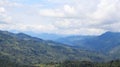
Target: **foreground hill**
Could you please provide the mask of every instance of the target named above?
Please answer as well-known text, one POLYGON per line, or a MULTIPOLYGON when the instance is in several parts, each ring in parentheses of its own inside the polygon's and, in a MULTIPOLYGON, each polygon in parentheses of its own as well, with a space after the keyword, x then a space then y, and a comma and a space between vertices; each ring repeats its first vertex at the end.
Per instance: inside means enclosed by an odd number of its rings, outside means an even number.
POLYGON ((35 64, 42 63, 57 62, 61 62, 67 60, 81 60, 98 61, 103 61, 106 57, 103 55, 98 53, 85 50, 77 49, 79 48, 74 48, 70 46, 64 44, 58 43, 51 41, 46 41, 38 38, 32 37, 28 35, 21 33, 16 34, 5 31, 0 31, 0 58, 2 58, 6 57, 13 62, 16 62, 22 64, 35 64))
POLYGON ((0 67, 31 67, 33 66, 25 65, 13 62, 11 60, 10 61, 8 57, 4 56, 2 57, 0 53, 0 67))

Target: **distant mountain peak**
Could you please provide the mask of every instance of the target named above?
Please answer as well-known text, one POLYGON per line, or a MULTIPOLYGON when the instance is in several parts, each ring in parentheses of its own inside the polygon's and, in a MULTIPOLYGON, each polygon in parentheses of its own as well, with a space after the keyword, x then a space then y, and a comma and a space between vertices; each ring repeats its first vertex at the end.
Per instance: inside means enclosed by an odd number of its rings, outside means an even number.
POLYGON ((120 32, 114 32, 108 31, 103 34, 120 34, 120 32))
POLYGON ((112 37, 113 36, 120 36, 120 32, 113 32, 110 31, 106 32, 99 36, 101 37, 105 37, 108 36, 106 37, 110 36, 112 37))

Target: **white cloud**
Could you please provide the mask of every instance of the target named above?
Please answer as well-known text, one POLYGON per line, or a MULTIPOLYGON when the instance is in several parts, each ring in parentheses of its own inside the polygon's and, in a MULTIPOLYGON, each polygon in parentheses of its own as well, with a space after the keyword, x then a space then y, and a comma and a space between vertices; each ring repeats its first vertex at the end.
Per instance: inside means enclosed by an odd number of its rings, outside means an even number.
POLYGON ((101 0, 100 4, 97 5, 97 9, 96 10, 93 14, 93 18, 96 19, 101 20, 99 21, 107 19, 112 16, 114 16, 111 14, 116 14, 116 10, 118 15, 119 12, 117 11, 120 9, 117 8, 120 1, 118 0, 101 0))
POLYGON ((43 9, 42 10, 41 9, 39 13, 41 16, 50 17, 64 17, 64 13, 59 10, 55 9, 43 9))
POLYGON ((51 8, 41 9, 39 11, 39 15, 44 17, 48 17, 51 18, 49 17, 60 18, 71 18, 78 17, 76 15, 76 11, 74 7, 67 4, 64 4, 63 6, 55 8, 51 8))
POLYGON ((11 17, 7 15, 6 11, 4 7, 0 7, 0 21, 4 22, 9 23, 11 19, 11 17))
POLYGON ((12 1, 8 0, 0 0, 0 5, 2 6, 15 7, 22 7, 24 5, 22 4, 21 4, 11 0, 12 1))
POLYGON ((8 15, 9 11, 6 9, 8 8, 14 5, 14 6, 18 4, 17 3, 9 2, 9 0, 0 0, 0 22, 9 23, 11 23, 12 17, 8 15))
POLYGON ((75 14, 75 8, 73 7, 68 5, 64 5, 64 11, 67 13, 71 14, 75 14))
POLYGON ((2 7, 0 7, 0 13, 4 13, 5 11, 6 10, 2 7))
POLYGON ((46 25, 42 24, 31 24, 33 25, 29 24, 0 24, 0 29, 11 31, 10 30, 22 31, 21 32, 31 31, 35 33, 42 33, 47 32, 51 33, 51 31, 55 31, 56 29, 53 25, 49 24, 46 25))
MULTIPOLYGON (((19 3, 14 0, 14 2, 6 0, 2 0, 0 3, 0 20, 5 20, 8 22, 12 19, 14 24, 4 25, 1 26, 1 28, 8 29, 10 30, 15 29, 21 31, 28 31, 41 32, 53 33, 64 34, 90 34, 88 35, 98 34, 102 33, 106 31, 116 31, 120 32, 119 28, 120 26, 120 0, 82 0, 43 0, 46 2, 42 2, 38 4, 45 4, 37 8, 36 6, 39 6, 39 5, 29 4, 28 3, 26 7, 24 2, 24 7, 14 7, 17 6, 21 6, 22 4, 23 3, 19 3), (35 7, 31 7, 31 5, 34 6, 35 6, 35 7), (7 4, 9 5, 4 5, 7 4), (8 11, 9 10, 11 11, 8 11)), ((35 3, 37 4, 39 3, 35 3)), ((25 0, 22 0, 23 1, 25 0)), ((29 0, 28 1, 29 3, 29 0)))

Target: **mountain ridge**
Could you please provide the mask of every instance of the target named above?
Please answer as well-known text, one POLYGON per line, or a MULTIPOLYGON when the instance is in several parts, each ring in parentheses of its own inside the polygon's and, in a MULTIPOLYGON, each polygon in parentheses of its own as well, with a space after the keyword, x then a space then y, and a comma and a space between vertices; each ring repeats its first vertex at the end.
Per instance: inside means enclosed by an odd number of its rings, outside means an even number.
POLYGON ((74 48, 65 44, 59 43, 52 41, 48 41, 40 39, 35 37, 31 37, 31 35, 29 38, 29 35, 23 34, 22 33, 22 37, 20 33, 18 37, 18 34, 11 33, 7 32, 7 33, 5 32, 4 34, 4 31, 0 31, 0 53, 2 56, 2 57, 6 56, 7 57, 14 62, 17 62, 21 64, 35 64, 42 63, 57 62, 61 62, 67 60, 78 60, 83 61, 81 60, 97 61, 104 61, 106 56, 102 54, 95 52, 89 51, 77 48, 74 48))
POLYGON ((75 36, 77 37, 72 37, 68 38, 70 37, 62 38, 61 39, 62 41, 59 40, 57 41, 65 44, 73 43, 73 46, 79 47, 83 47, 85 49, 93 50, 94 51, 98 51, 106 53, 108 53, 114 48, 115 48, 120 45, 120 39, 119 41, 120 36, 120 32, 106 32, 98 36, 94 36, 90 38, 83 37, 82 41, 81 38, 82 37, 77 36, 79 37, 75 36), (74 41, 71 41, 72 40, 74 41))

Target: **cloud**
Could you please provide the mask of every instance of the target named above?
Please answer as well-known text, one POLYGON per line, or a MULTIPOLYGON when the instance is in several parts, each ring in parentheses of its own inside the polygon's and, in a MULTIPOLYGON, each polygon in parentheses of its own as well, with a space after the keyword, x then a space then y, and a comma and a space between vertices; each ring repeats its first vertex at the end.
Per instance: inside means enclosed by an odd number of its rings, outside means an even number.
POLYGON ((0 13, 4 13, 5 11, 5 10, 2 6, 0 9, 0 13))
POLYGON ((5 23, 6 24, 11 22, 12 18, 9 14, 8 16, 9 12, 7 9, 14 6, 17 6, 18 4, 14 2, 10 2, 9 0, 0 0, 0 21, 1 23, 5 23))
POLYGON ((64 17, 64 13, 63 13, 56 9, 43 9, 42 10, 41 9, 39 13, 41 16, 50 17, 64 17))
POLYGON ((101 1, 97 6, 97 8, 95 12, 94 10, 93 17, 93 18, 98 20, 101 21, 107 20, 114 19, 117 17, 119 16, 116 16, 120 14, 119 12, 120 10, 118 7, 120 6, 118 5, 120 1, 118 0, 101 0, 101 1))
POLYGON ((76 34, 95 35, 100 34, 106 31, 115 31, 120 32, 119 28, 120 26, 120 0, 81 0, 45 0, 38 3, 40 4, 39 6, 37 1, 36 3, 37 0, 33 1, 34 2, 34 4, 28 2, 33 2, 28 0, 20 0, 15 0, 9 1, 11 0, 1 0, 0 5, 0 20, 3 21, 3 20, 6 22, 13 22, 8 24, 7 25, 2 22, 0 23, 2 24, 0 28, 2 28, 8 30, 8 29, 10 30, 27 31, 32 31, 38 33, 46 32, 47 33, 67 34, 69 35, 72 34, 76 34), (27 4, 22 2, 25 1, 27 2, 27 4), (40 6, 41 5, 43 6, 40 6))
POLYGON ((68 5, 64 5, 64 11, 67 13, 71 14, 75 14, 75 10, 74 7, 68 5))
POLYGON ((22 4, 21 4, 11 0, 12 1, 8 0, 0 0, 0 4, 1 6, 14 7, 22 7, 24 5, 22 4))
POLYGON ((0 19, 1 23, 5 23, 3 22, 7 23, 5 22, 10 22, 11 18, 12 17, 8 16, 4 7, 0 7, 0 19))

